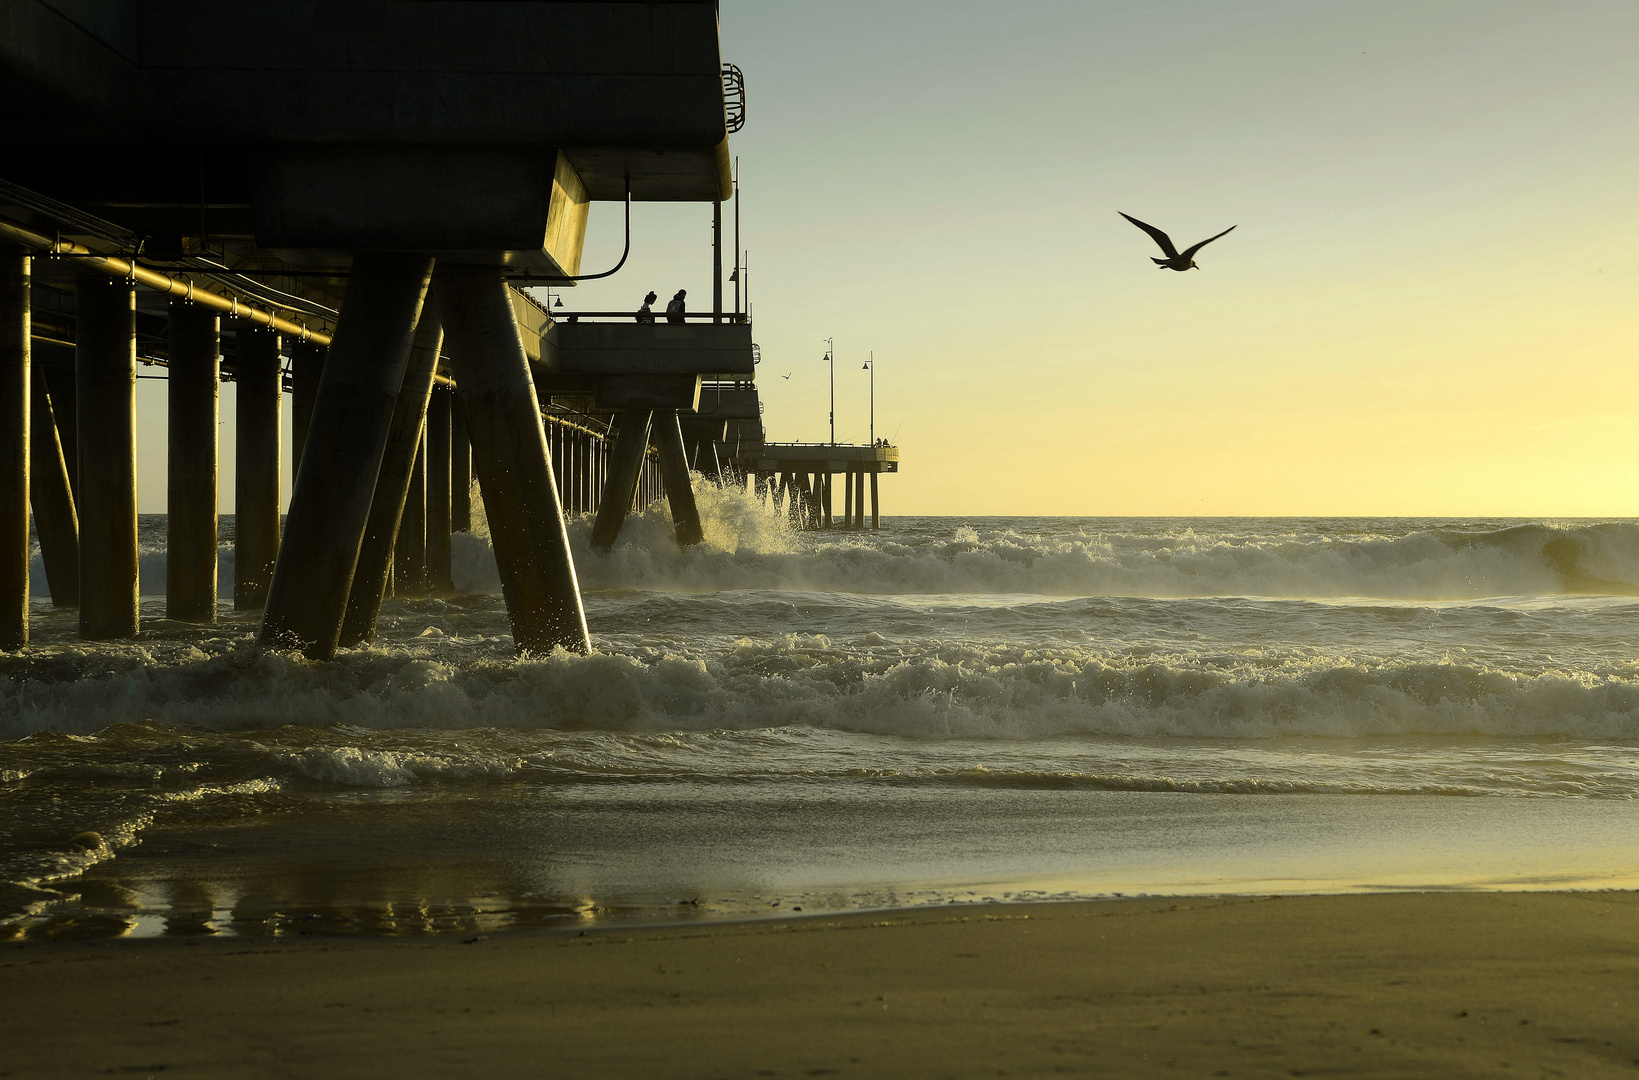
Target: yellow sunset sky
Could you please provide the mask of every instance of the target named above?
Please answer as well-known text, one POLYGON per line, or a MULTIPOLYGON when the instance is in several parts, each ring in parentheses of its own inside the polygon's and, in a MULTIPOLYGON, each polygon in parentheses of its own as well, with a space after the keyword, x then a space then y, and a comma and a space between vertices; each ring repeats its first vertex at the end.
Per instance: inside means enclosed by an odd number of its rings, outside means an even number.
MULTIPOLYGON (((770 439, 826 439, 825 337, 836 339, 837 438, 868 438, 867 354, 877 355, 876 431, 903 447, 904 471, 882 483, 887 514, 1616 516, 1639 514, 1639 7, 1623 2, 1200 0, 946 2, 727 0, 721 5, 723 56, 746 72, 749 120, 732 142, 744 180, 742 219, 770 439), (1157 224, 1184 246, 1236 224, 1184 274, 1154 269, 1155 246, 1117 211, 1157 224)), ((692 309, 710 307, 710 207, 639 203, 630 262, 617 277, 567 290, 566 310, 634 309, 645 292, 688 288, 692 309)), ((142 506, 164 511, 163 382, 143 382, 142 506)), ((593 207, 583 272, 612 266, 623 242, 618 203, 593 207)), ((231 425, 223 429, 224 477, 232 466, 231 425)))
MULTIPOLYGON (((724 57, 747 72, 748 124, 732 141, 744 178, 743 222, 771 439, 826 439, 825 337, 837 339, 838 439, 867 438, 867 352, 878 356, 877 429, 904 447, 904 472, 884 482, 884 507, 899 513, 1178 514, 1634 515, 1639 508, 1639 42, 1639 7, 1629 3, 1392 2, 870 3, 728 2, 722 5, 724 57), (1157 249, 1118 210, 1163 227, 1182 247, 1237 224, 1184 275, 1151 268, 1157 249)), ((692 306, 709 305, 709 209, 696 206, 639 206, 633 259, 619 277, 572 290, 570 307, 633 306, 647 289, 689 288, 692 306)), ((595 207, 586 268, 611 266, 621 241, 617 207, 595 207)))

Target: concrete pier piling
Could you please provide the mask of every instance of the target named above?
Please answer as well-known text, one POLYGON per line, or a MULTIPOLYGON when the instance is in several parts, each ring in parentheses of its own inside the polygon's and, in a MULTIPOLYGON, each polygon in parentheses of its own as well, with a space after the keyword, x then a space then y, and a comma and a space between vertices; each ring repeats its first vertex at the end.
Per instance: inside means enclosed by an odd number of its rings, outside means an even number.
POLYGON ((264 607, 279 547, 281 495, 281 336, 268 328, 240 326, 235 367, 236 395, 235 411, 236 421, 234 608, 249 611, 264 607))
POLYGON ((590 642, 538 400, 508 292, 498 267, 457 266, 442 268, 438 276, 439 301, 451 350, 451 366, 462 396, 475 469, 477 473, 517 650, 539 654, 560 646, 578 652, 590 652, 590 642))
POLYGON ((592 543, 595 548, 606 551, 611 549, 638 493, 638 489, 647 450, 652 413, 641 410, 626 410, 619 413, 618 426, 610 456, 609 469, 593 530, 592 543))
POLYGON ((675 410, 661 410, 652 414, 653 435, 659 456, 666 496, 671 510, 677 540, 680 546, 686 547, 703 542, 703 530, 691 484, 678 416, 675 410))
POLYGON ((0 250, 0 650, 19 650, 28 644, 29 577, 30 436, 32 355, 31 344, 31 257, 20 250, 0 250))
POLYGON ((311 342, 297 341, 291 347, 291 382, 293 425, 292 442, 292 477, 299 475, 302 453, 310 429, 312 417, 327 357, 327 350, 311 342))
POLYGON ((80 482, 77 503, 80 531, 80 635, 89 641, 135 636, 139 632, 135 425, 135 289, 128 283, 92 270, 81 270, 76 284, 76 416, 80 482))
POLYGON ((880 530, 880 522, 878 492, 878 473, 873 471, 870 475, 871 509, 872 530, 880 530))
POLYGON ((171 620, 208 624, 216 620, 218 565, 218 429, 220 370, 220 319, 216 311, 180 298, 170 303, 169 320, 166 613, 171 620))
POLYGON ((311 659, 333 659, 337 648, 395 404, 410 355, 412 337, 432 273, 432 257, 367 251, 356 255, 316 399, 268 599, 261 638, 266 646, 301 649, 311 659))
POLYGON ((410 598, 426 596, 426 498, 427 492, 425 431, 418 439, 413 468, 407 486, 393 546, 393 595, 410 598))
POLYGON ((413 595, 417 577, 401 559, 413 536, 418 546, 422 541, 419 501, 412 522, 406 512, 415 482, 422 437, 444 335, 436 300, 430 294, 417 324, 410 353, 393 408, 338 645, 349 648, 373 640, 380 607, 390 588, 398 595, 413 595))
MULTIPOLYGON (((861 469, 854 469, 854 507, 852 516, 853 528, 858 529, 864 529, 865 506, 864 489, 866 473, 861 469)), ((874 487, 875 472, 871 474, 874 487)))
POLYGON ((77 608, 79 601, 79 529, 69 471, 64 456, 46 377, 37 365, 31 380, 30 453, 30 500, 43 563, 54 608, 77 608))
POLYGON ((35 375, 40 376, 48 391, 61 453, 66 469, 73 498, 77 501, 79 489, 77 403, 78 399, 77 378, 71 356, 69 362, 47 364, 36 361, 35 375))
POLYGON ((446 387, 435 388, 430 399, 426 422, 426 586, 433 594, 446 595, 454 591, 451 562, 452 476, 452 392, 446 387))
POLYGON ((450 468, 451 532, 471 532, 471 449, 461 396, 458 390, 451 396, 451 443, 450 468))

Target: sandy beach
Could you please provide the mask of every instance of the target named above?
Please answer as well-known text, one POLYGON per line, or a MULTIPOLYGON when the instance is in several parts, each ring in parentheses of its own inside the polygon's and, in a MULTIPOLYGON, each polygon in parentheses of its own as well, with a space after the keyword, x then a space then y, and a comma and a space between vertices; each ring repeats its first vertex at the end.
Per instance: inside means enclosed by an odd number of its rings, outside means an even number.
POLYGON ((418 939, 311 938, 12 943, 0 952, 0 1076, 517 1076, 614 1077, 1175 1075, 1184 1076, 1630 1076, 1639 1065, 1639 894, 1614 892, 1360 895, 942 907, 850 916, 650 929, 418 939))

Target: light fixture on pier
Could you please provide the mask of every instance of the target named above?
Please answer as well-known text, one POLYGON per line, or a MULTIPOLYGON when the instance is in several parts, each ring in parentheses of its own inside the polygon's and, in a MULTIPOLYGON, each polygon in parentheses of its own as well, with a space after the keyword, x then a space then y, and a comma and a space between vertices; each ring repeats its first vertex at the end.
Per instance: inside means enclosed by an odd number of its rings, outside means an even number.
POLYGON ((561 308, 564 306, 562 298, 560 294, 556 299, 554 306, 556 308, 561 308))
POLYGON ((830 433, 830 444, 835 446, 835 391, 834 368, 834 342, 833 338, 826 338, 826 342, 828 347, 827 352, 822 359, 828 363, 830 372, 830 411, 829 415, 830 433))
POLYGON ((871 371, 870 380, 870 440, 873 447, 877 444, 874 435, 874 351, 872 351, 868 360, 862 365, 862 369, 871 371))

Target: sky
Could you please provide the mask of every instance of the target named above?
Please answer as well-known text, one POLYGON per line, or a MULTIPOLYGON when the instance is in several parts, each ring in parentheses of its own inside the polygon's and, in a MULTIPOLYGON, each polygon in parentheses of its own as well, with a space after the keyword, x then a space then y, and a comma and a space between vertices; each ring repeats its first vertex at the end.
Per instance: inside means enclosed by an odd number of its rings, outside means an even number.
MULTIPOLYGON (((869 438, 869 355, 876 356, 875 431, 903 448, 902 471, 881 484, 885 514, 1623 516, 1639 512, 1639 145, 1639 5, 1625 2, 1210 0, 942 2, 723 0, 723 57, 746 72, 747 126, 730 140, 743 180, 742 228, 770 440, 828 439, 826 338, 836 340, 837 439, 869 438), (1153 268, 1154 244, 1116 212, 1157 224, 1184 246, 1235 225, 1183 274, 1153 268)), ((687 288, 694 309, 710 305, 710 207, 697 204, 637 204, 631 261, 617 277, 568 289, 566 311, 634 308, 645 292, 687 288)), ((619 203, 593 205, 583 272, 613 266, 623 241, 619 203)), ((163 446, 163 425, 146 424, 142 509, 163 511, 163 446)))

